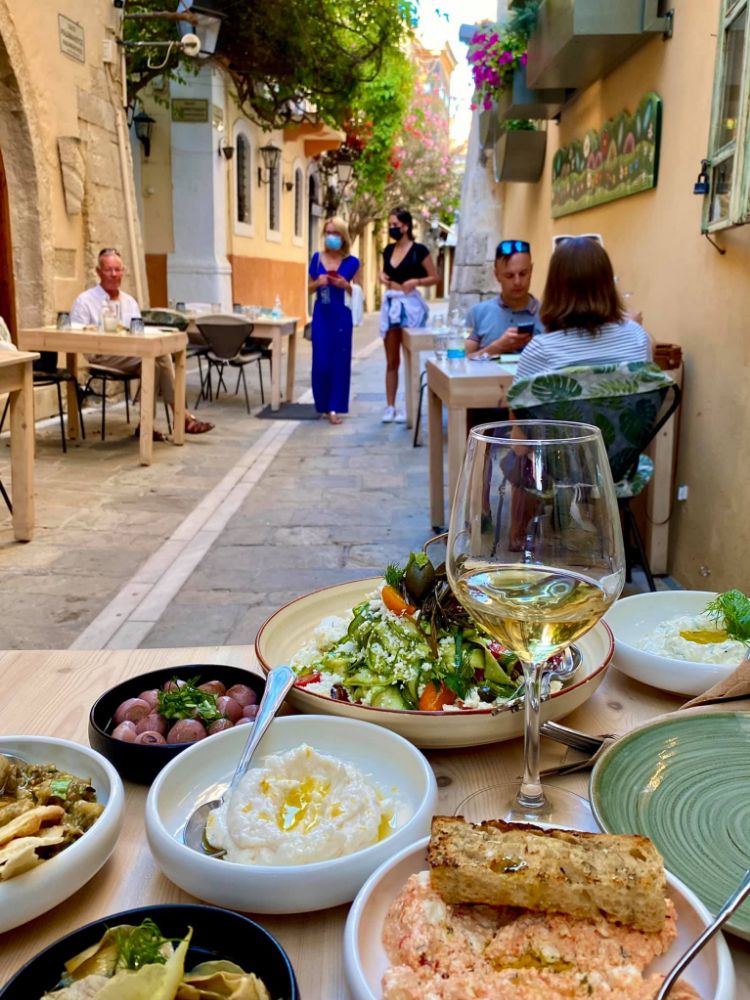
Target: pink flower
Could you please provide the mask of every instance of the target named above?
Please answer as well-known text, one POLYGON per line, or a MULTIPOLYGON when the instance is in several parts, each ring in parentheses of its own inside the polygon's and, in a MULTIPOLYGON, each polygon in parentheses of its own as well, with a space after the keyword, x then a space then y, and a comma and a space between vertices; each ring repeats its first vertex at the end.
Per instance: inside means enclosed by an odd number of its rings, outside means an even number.
POLYGON ((484 110, 490 110, 493 105, 493 101, 489 96, 485 96, 483 102, 483 106, 484 110))
POLYGON ((500 56, 498 61, 500 65, 504 65, 509 63, 513 61, 513 53, 507 50, 505 50, 500 56))
POLYGON ((470 108, 473 112, 474 111, 478 110, 478 105, 474 103, 472 103, 470 104, 470 108))
POLYGON ((522 67, 527 65, 528 57, 527 53, 522 53, 519 59, 519 63, 522 67))

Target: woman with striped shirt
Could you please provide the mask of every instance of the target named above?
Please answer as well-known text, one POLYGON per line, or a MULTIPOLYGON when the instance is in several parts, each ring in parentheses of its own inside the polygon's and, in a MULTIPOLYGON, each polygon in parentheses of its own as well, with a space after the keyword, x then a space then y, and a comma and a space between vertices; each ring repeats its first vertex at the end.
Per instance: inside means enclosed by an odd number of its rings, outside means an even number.
POLYGON ((643 328, 626 314, 616 288, 612 266, 608 255, 599 243, 586 237, 569 238, 558 245, 551 259, 540 312, 540 317, 547 331, 531 340, 520 356, 515 381, 564 368, 614 363, 651 361, 652 357, 652 344, 649 336, 643 328))

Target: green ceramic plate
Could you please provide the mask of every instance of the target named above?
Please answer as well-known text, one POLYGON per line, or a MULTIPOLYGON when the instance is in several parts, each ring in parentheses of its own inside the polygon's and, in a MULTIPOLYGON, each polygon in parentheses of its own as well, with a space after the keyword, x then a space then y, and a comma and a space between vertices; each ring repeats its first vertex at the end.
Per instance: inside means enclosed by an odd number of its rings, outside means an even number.
MULTIPOLYGON (((599 760, 591 773, 590 798, 596 818, 604 830, 613 833, 637 833, 649 836, 663 855, 667 869, 693 889, 711 912, 716 913, 739 883, 750 862, 750 713, 709 713, 674 716, 640 728, 621 738, 599 760)), ((726 926, 744 938, 750 939, 750 903, 745 903, 726 926)))

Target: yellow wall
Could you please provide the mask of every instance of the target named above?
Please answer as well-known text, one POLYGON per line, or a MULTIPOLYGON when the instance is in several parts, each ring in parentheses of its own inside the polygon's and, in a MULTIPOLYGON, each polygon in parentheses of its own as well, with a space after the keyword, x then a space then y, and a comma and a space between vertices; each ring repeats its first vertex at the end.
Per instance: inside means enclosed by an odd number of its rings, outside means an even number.
POLYGON ((534 291, 541 296, 553 233, 601 232, 623 290, 633 291, 633 308, 643 310, 644 325, 657 340, 682 345, 685 371, 677 481, 689 485, 688 501, 673 504, 670 540, 670 572, 686 587, 705 589, 750 588, 750 525, 746 501, 750 484, 748 429, 750 422, 750 280, 750 226, 727 230, 716 237, 727 252, 722 257, 700 233, 702 199, 691 193, 708 141, 719 1, 688 3, 676 2, 674 39, 666 42, 657 36, 605 79, 592 86, 563 111, 560 126, 550 122, 544 177, 537 185, 505 184, 503 236, 529 238, 535 251, 534 291), (663 120, 658 188, 556 220, 550 218, 552 157, 557 149, 626 108, 632 111, 644 93, 654 90, 663 98, 663 120))

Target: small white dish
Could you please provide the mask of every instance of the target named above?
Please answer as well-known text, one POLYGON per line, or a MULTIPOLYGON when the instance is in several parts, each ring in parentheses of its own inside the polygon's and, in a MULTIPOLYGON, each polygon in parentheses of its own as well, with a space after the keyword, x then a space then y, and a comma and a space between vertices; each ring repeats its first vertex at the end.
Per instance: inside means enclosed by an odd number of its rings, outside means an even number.
POLYGON ((87 747, 65 740, 47 737, 25 736, 1 736, 0 751, 16 755, 29 763, 52 763, 61 770, 89 780, 97 791, 97 801, 106 805, 102 814, 83 836, 50 859, 30 870, 0 883, 0 933, 7 931, 47 912, 80 889, 106 862, 114 849, 122 825, 124 805, 124 792, 121 780, 115 769, 102 755, 87 747))
POLYGON ((195 807, 218 796, 230 779, 247 738, 246 727, 239 727, 205 740, 184 751, 161 771, 151 787, 146 806, 146 835, 157 864, 174 883, 200 899, 232 909, 258 913, 299 913, 326 908, 351 901, 370 874, 389 857, 428 833, 437 800, 437 786, 430 764, 414 746, 390 730, 355 720, 308 715, 276 718, 258 747, 251 766, 261 767, 264 757, 306 744, 318 751, 355 765, 381 788, 399 800, 397 828, 388 837, 371 846, 336 859, 303 865, 285 866, 242 865, 199 853, 182 843, 182 829, 195 807))
POLYGON ((636 647, 635 643, 664 622, 681 616, 698 614, 717 596, 715 592, 687 591, 659 591, 630 596, 619 600, 609 609, 604 619, 614 633, 615 645, 613 665, 623 673, 641 682, 670 692, 693 696, 703 693, 716 683, 731 675, 739 664, 700 663, 645 651, 636 647))
MULTIPOLYGON (((344 967, 346 979, 354 1000, 382 1000, 381 980, 390 963, 382 944, 382 927, 390 905, 411 875, 428 869, 426 854, 429 837, 408 847, 380 867, 367 881, 358 894, 350 910, 345 927, 344 944, 344 967)), ((696 957, 683 975, 684 980, 694 986, 702 998, 714 1000, 735 1000, 735 975, 730 952, 721 932, 717 934, 696 957)), ((691 890, 667 872, 668 894, 675 903, 678 919, 678 935, 669 950, 648 967, 649 972, 667 972, 683 952, 712 920, 711 915, 691 890)))

